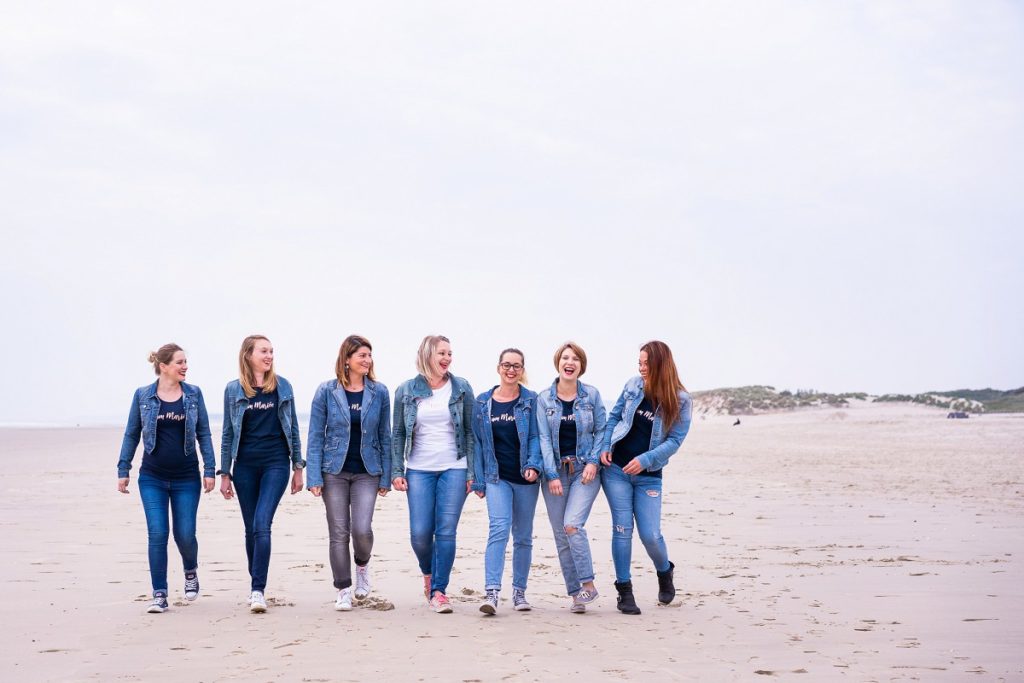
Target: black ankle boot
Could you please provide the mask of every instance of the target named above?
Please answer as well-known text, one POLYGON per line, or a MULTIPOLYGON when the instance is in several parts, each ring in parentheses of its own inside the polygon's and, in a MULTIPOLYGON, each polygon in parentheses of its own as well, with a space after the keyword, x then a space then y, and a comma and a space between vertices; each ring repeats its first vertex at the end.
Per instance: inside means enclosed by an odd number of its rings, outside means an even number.
POLYGON ((620 583, 615 581, 614 585, 618 593, 617 602, 617 609, 625 614, 636 615, 641 614, 641 610, 637 605, 633 594, 631 581, 627 581, 620 583))
POLYGON ((666 605, 672 602, 675 596, 676 592, 673 580, 674 570, 674 563, 670 562, 670 566, 668 570, 664 572, 657 572, 657 576, 659 585, 658 601, 662 604, 666 605))

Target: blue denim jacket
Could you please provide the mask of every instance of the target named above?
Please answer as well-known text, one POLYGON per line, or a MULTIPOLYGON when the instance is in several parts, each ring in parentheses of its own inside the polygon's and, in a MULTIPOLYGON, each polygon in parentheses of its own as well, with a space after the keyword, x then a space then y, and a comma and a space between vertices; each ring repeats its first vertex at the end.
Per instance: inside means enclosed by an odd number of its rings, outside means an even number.
MULTIPOLYGON (((473 481, 473 491, 486 491, 486 483, 496 484, 499 479, 498 463, 495 452, 490 418, 491 400, 495 387, 477 396, 473 413, 472 423, 474 438, 474 465, 478 478, 473 481)), ((520 455, 521 475, 528 469, 535 469, 539 474, 543 472, 535 414, 537 394, 520 385, 520 395, 514 407, 514 412, 520 444, 520 455)))
MULTIPOLYGON (((152 384, 138 388, 134 393, 118 462, 118 478, 128 478, 132 462, 141 437, 145 453, 153 452, 156 445, 157 418, 160 407, 160 400, 157 394, 158 381, 152 384)), ((201 390, 195 386, 182 382, 183 408, 186 414, 185 451, 186 456, 195 456, 195 443, 197 439, 203 460, 204 478, 213 478, 215 471, 215 459, 208 416, 201 390)))
MULTIPOLYGON (((227 384, 224 393, 224 415, 220 455, 221 461, 219 473, 231 474, 234 461, 238 452, 244 415, 249 406, 249 400, 246 396, 239 380, 233 380, 227 384)), ((305 466, 301 453, 301 441, 292 386, 285 378, 277 376, 278 404, 278 417, 289 448, 289 455, 294 469, 300 469, 305 466)))
MULTIPOLYGON (((351 413, 344 387, 337 379, 324 382, 317 388, 312 403, 307 448, 307 488, 323 485, 323 473, 339 474, 346 460, 350 441, 351 413)), ((380 477, 379 488, 391 489, 391 411, 389 391, 385 385, 365 378, 360 418, 361 431, 360 454, 367 473, 380 477)))
MULTIPOLYGON (((667 434, 663 434, 663 418, 660 407, 656 410, 652 428, 651 449, 637 457, 644 469, 648 471, 660 470, 666 465, 670 457, 679 449, 689 430, 691 422, 692 401, 690 395, 684 391, 679 391, 679 417, 673 423, 667 434)), ((629 434, 636 409, 644 398, 643 380, 639 375, 628 381, 610 414, 603 435, 601 451, 611 451, 613 445, 629 434)))
MULTIPOLYGON (((599 464, 601 436, 605 428, 606 418, 606 410, 598 390, 593 386, 577 381, 577 397, 574 403, 574 414, 577 433, 577 459, 586 463, 599 464)), ((562 406, 557 394, 557 378, 548 390, 540 392, 537 399, 537 410, 540 447, 547 479, 557 479, 561 456, 559 452, 559 434, 562 406)))
MULTIPOLYGON (((405 477, 405 462, 412 448, 419 399, 432 396, 433 392, 424 376, 418 376, 401 384, 395 394, 394 413, 392 428, 392 478, 405 477)), ((469 383, 465 379, 449 374, 448 378, 451 383, 452 391, 449 407, 454 427, 458 459, 467 458, 467 481, 474 480, 475 468, 472 456, 474 445, 472 425, 472 416, 474 403, 472 389, 469 383)))

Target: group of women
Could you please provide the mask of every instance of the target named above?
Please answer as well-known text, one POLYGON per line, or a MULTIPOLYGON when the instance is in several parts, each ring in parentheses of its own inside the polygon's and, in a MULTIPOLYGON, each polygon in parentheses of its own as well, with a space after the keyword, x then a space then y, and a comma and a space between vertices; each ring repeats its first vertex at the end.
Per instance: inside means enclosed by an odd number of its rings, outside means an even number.
POLYGON ((633 593, 630 568, 634 524, 657 573, 659 603, 668 604, 674 597, 673 568, 660 527, 663 468, 685 439, 691 420, 691 404, 667 344, 654 340, 640 347, 639 376, 629 379, 609 414, 597 389, 579 380, 587 368, 586 352, 575 342, 564 342, 553 355, 558 378, 538 394, 526 387, 525 354, 511 347, 498 354, 498 385, 475 397, 469 382, 448 372, 453 357, 450 341, 440 334, 424 337, 416 357, 417 375, 399 386, 394 396, 393 421, 389 389, 375 379, 371 342, 355 334, 346 338, 339 349, 334 378, 319 385, 312 401, 306 457, 303 461, 293 388, 274 371, 274 350, 268 338, 255 334, 244 339, 239 354, 239 377, 225 387, 220 469, 216 471, 209 421, 201 390, 184 382, 188 363, 181 347, 168 343, 149 356, 158 380, 135 391, 118 464, 119 490, 128 494, 129 474, 140 439, 145 449, 137 480, 147 520, 153 599, 146 610, 157 614, 168 609, 167 544, 171 530, 183 560, 185 599, 199 597, 196 521, 200 489, 212 492, 217 474, 224 499, 239 499, 250 578, 250 611, 265 612, 273 517, 286 488, 294 495, 305 487, 325 503, 336 610, 347 611, 371 592, 372 521, 376 499, 393 489, 407 494, 411 544, 423 578, 424 597, 436 613, 452 613, 447 590, 456 554, 456 533, 464 503, 471 492, 486 500, 489 519, 481 613, 497 613, 509 535, 512 539, 512 609, 531 610, 526 593, 532 558, 533 523, 538 496, 542 491, 572 612, 581 613, 599 597, 585 522, 602 487, 610 508, 617 608, 625 614, 641 614, 633 593))

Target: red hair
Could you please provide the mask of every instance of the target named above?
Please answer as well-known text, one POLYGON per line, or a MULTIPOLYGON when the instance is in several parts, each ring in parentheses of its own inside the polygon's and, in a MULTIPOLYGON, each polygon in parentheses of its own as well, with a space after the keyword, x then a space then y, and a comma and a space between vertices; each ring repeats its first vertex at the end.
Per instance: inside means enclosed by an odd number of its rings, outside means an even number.
POLYGON ((661 408, 665 433, 679 418, 679 400, 678 393, 686 390, 680 379, 670 348, 662 341, 649 341, 639 349, 647 354, 648 374, 644 384, 644 391, 655 409, 661 408))

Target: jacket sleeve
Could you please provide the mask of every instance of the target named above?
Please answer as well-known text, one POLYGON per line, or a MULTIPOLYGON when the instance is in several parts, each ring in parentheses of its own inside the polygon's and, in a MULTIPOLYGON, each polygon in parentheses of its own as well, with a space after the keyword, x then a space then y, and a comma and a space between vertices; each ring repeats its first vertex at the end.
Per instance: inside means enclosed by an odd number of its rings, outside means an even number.
POLYGON ((473 410, 476 403, 473 399, 474 395, 471 386, 466 382, 463 404, 463 429, 466 449, 467 463, 467 481, 476 481, 476 469, 474 463, 474 458, 468 457, 474 452, 475 444, 472 425, 473 410))
POLYGON ((393 412, 391 444, 392 448, 391 473, 392 480, 405 477, 405 463, 404 452, 406 436, 406 430, 404 416, 404 385, 400 385, 395 394, 393 412))
POLYGON ((391 412, 390 395, 386 386, 380 385, 383 394, 379 409, 378 428, 378 437, 382 454, 381 466, 382 470, 379 487, 386 489, 392 489, 392 451, 391 428, 391 412))
POLYGON ((198 416, 196 430, 196 435, 203 460, 204 471, 203 478, 214 478, 216 469, 216 459, 212 443, 212 434, 210 426, 209 419, 202 392, 197 388, 198 416))
POLYGON ((536 418, 536 422, 540 452, 543 464, 543 471, 546 479, 550 480, 558 478, 557 466, 552 446, 552 440, 549 422, 547 418, 547 410, 539 396, 537 400, 536 418))
POLYGON ((603 439, 607 420, 607 412, 602 398, 598 390, 595 387, 593 391, 594 415, 594 439, 592 451, 586 461, 587 464, 594 464, 600 466, 600 456, 602 452, 603 439))
POLYGON ((603 436, 600 441, 600 450, 598 454, 611 451, 611 440, 614 429, 622 419, 622 414, 625 404, 625 390, 622 391, 611 411, 608 415, 605 424, 603 436))
MULTIPOLYGON (((486 408, 486 402, 482 407, 478 401, 473 401, 474 405, 473 412, 471 418, 472 431, 474 436, 471 460, 474 472, 484 473, 482 438, 483 440, 483 435, 479 433, 483 428, 485 421, 483 418, 483 412, 486 408)), ((485 482, 472 478, 473 482, 471 487, 472 491, 486 491, 486 487, 485 482)))
POLYGON ((324 383, 317 388, 312 401, 307 441, 306 466, 306 489, 323 485, 322 467, 323 451, 325 438, 326 418, 327 411, 325 402, 327 397, 324 383))
POLYGON ((230 411, 231 408, 229 396, 230 383, 225 387, 224 396, 223 420, 221 440, 220 461, 220 471, 230 476, 232 465, 231 450, 233 445, 234 431, 233 423, 230 411))
POLYGON ((545 472, 543 459, 541 454, 540 443, 538 432, 538 400, 535 396, 532 400, 532 407, 528 430, 527 458, 527 462, 524 468, 524 474, 526 469, 534 469, 539 474, 545 472))
POLYGON ((304 468, 306 464, 302 457, 302 450, 300 430, 299 424, 297 416, 296 403, 297 399, 293 389, 293 397, 291 403, 291 433, 290 438, 292 446, 292 465, 293 469, 300 469, 304 468))
POLYGON ((117 466, 119 478, 127 478, 132 465, 132 461, 141 437, 141 418, 139 404, 139 391, 135 390, 133 396, 117 466))
POLYGON ((653 449, 638 456, 638 460, 645 470, 655 470, 660 469, 666 465, 671 457, 678 451, 689 430, 691 422, 691 412, 692 402, 688 394, 680 396, 680 403, 679 414, 662 443, 653 449))

